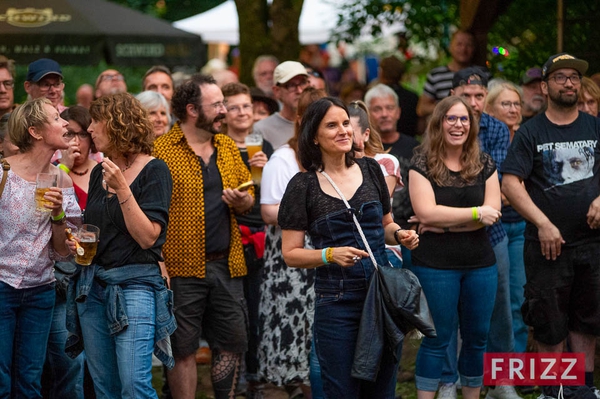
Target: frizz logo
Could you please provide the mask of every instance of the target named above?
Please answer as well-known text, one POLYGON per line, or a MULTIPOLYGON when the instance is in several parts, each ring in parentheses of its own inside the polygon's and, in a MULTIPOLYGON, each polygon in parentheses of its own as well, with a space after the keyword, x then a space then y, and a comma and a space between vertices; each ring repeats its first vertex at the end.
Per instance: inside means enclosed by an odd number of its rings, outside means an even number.
POLYGON ((511 385, 515 386, 530 385, 546 386, 551 385, 585 385, 585 355, 581 353, 484 353, 484 385, 511 385))

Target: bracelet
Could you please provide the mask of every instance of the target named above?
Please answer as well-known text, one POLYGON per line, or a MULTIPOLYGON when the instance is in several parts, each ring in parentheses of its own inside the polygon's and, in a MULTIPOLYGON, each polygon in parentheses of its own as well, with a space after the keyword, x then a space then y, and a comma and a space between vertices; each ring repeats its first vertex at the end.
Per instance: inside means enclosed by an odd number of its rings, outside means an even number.
POLYGON ((127 202, 132 196, 133 195, 131 191, 130 194, 125 200, 121 201, 119 201, 119 205, 121 205, 127 202))
POLYGON ((399 239, 398 238, 397 233, 401 231, 402 230, 404 229, 400 228, 398 229, 394 232, 394 237, 396 242, 400 245, 401 245, 401 243, 399 239))
POLYGON ((65 224, 66 222, 66 215, 64 211, 64 210, 57 216, 50 216, 50 222, 53 224, 65 224))
POLYGON ((327 247, 329 248, 326 248, 326 257, 327 263, 334 263, 333 254, 333 250, 335 249, 331 247, 327 247))
POLYGON ((62 170, 68 174, 70 173, 70 169, 65 165, 61 163, 60 162, 57 166, 58 168, 62 170))
POLYGON ((327 262, 326 254, 327 248, 323 248, 325 249, 322 249, 322 253, 321 254, 322 258, 322 262, 325 264, 329 264, 328 260, 327 262))
POLYGON ((479 212, 478 207, 473 207, 471 208, 472 212, 472 217, 473 221, 478 221, 479 219, 479 212))

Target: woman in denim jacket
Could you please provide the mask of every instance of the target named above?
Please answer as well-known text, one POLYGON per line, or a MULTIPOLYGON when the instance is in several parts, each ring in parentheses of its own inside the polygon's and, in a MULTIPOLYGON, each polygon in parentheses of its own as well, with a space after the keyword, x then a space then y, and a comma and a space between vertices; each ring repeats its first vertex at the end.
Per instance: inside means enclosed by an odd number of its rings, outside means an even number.
POLYGON ((380 167, 375 160, 367 158, 354 159, 353 134, 347 109, 340 100, 329 97, 311 103, 302 120, 299 147, 300 161, 307 172, 299 173, 290 181, 280 206, 278 221, 282 229, 282 252, 287 265, 293 267, 316 268, 315 291, 317 297, 314 324, 314 340, 320 364, 324 390, 326 398, 394 398, 398 362, 392 353, 385 354, 376 381, 365 381, 351 377, 351 370, 363 304, 374 268, 352 218, 355 213, 379 265, 388 265, 385 243, 405 245, 410 248, 415 248, 419 241, 416 233, 403 230, 392 220, 388 190, 380 167), (332 186, 320 172, 328 174, 348 200, 353 210, 349 211, 332 186), (316 249, 304 249, 304 231, 308 231, 316 249))

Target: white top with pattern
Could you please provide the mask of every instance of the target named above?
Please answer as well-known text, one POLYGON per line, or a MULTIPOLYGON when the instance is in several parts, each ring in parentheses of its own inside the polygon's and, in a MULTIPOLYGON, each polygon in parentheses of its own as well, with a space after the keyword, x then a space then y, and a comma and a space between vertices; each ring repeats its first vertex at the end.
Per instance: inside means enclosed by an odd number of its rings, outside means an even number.
MULTIPOLYGON (((30 288, 54 282, 53 263, 54 253, 50 243, 52 232, 49 213, 36 211, 34 199, 35 183, 27 181, 14 173, 10 169, 4 190, 0 199, 0 281, 18 289, 30 288)), ((71 224, 80 225, 81 211, 76 200, 74 189, 72 187, 63 189, 63 207, 71 224)), ((0 168, 0 179, 4 172, 0 168)))

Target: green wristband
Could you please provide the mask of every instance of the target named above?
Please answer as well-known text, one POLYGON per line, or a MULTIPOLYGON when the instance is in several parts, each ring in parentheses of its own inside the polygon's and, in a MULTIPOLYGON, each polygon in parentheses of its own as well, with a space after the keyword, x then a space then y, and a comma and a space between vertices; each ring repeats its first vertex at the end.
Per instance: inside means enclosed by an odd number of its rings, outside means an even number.
POLYGON ((472 217, 473 221, 477 221, 479 220, 478 211, 477 207, 472 207, 472 217))
POLYGON ((58 168, 66 172, 67 174, 70 173, 70 169, 65 165, 61 163, 59 163, 58 166, 58 168))
POLYGON ((51 216, 52 221, 58 221, 62 219, 66 216, 64 210, 58 215, 56 216, 51 216))

